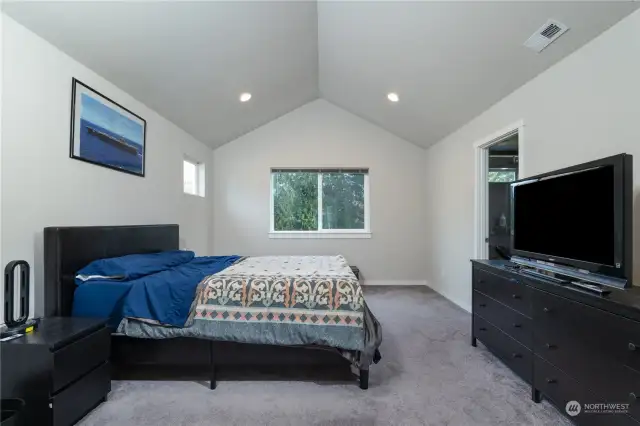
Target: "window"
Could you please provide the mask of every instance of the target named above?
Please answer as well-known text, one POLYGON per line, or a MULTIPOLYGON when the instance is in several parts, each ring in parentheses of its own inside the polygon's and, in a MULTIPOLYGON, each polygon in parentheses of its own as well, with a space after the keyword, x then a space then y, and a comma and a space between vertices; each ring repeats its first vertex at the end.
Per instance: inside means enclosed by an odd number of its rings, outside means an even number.
POLYGON ((205 173, 204 164, 185 159, 183 162, 183 187, 186 194, 194 195, 204 197, 205 195, 205 173))
POLYGON ((488 183, 497 182, 513 182, 517 180, 517 170, 501 169, 493 169, 488 172, 488 183))
POLYGON ((368 169, 273 169, 271 173, 271 237, 321 237, 370 238, 369 217, 369 194, 368 169))

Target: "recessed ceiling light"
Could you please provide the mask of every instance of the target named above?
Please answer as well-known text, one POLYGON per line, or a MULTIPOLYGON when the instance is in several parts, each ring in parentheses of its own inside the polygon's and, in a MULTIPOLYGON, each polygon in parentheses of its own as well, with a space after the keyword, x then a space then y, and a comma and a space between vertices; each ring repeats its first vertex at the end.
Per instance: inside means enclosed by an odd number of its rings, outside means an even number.
POLYGON ((250 93, 242 93, 239 98, 241 102, 246 102, 250 100, 252 96, 250 93))
POLYGON ((397 102, 399 101, 399 97, 397 93, 392 92, 388 94, 387 97, 391 102, 397 102))

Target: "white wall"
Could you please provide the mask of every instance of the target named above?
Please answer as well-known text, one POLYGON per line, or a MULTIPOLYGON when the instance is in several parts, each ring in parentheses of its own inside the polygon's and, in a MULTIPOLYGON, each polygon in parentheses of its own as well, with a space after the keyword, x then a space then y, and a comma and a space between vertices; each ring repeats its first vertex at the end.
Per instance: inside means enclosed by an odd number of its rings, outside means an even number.
POLYGON ((473 257, 474 161, 473 143, 521 119, 525 122, 525 140, 522 152, 526 175, 532 175, 599 158, 624 152, 635 155, 635 192, 634 230, 635 283, 640 285, 640 211, 637 207, 640 199, 640 35, 640 11, 637 11, 585 46, 537 77, 454 133, 427 150, 426 173, 428 208, 427 252, 428 280, 433 288, 469 311, 471 303, 471 279, 469 259, 473 257))
POLYGON ((293 254, 343 254, 351 264, 357 265, 369 284, 410 282, 423 285, 426 272, 424 267, 425 247, 425 220, 424 161, 425 151, 323 100, 316 100, 214 151, 214 253, 222 254, 262 255, 293 254), (372 239, 269 239, 270 215, 270 168, 275 167, 316 167, 320 166, 369 167, 372 239))
MULTIPOLYGON (((0 260, 3 259, 2 254, 2 246, 1 242, 3 237, 2 229, 2 198, 1 194, 2 182, 2 151, 3 153, 2 144, 2 125, 3 119, 2 114, 4 77, 3 79, 4 61, 4 20, 0 14, 0 260)), ((4 291, 2 291, 0 295, 0 324, 4 323, 4 291)))
POLYGON ((2 266, 12 259, 25 259, 32 265, 32 280, 35 284, 36 313, 42 313, 43 281, 43 227, 51 226, 108 225, 178 223, 181 228, 181 246, 193 249, 200 254, 209 254, 211 215, 211 195, 205 199, 182 194, 182 161, 184 155, 205 162, 208 174, 211 170, 212 150, 130 96, 3 14, 3 47, 4 61, 1 172, 2 182, 2 266), (146 177, 142 178, 81 162, 69 158, 71 91, 71 77, 75 77, 146 119, 147 123, 146 150, 146 177))

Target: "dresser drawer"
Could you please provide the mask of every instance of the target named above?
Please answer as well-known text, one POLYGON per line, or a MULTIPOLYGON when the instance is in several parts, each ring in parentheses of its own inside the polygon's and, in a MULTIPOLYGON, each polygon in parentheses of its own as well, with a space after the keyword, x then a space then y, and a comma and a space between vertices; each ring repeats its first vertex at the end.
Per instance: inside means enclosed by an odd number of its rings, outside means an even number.
POLYGON ((638 351, 629 350, 629 342, 633 340, 638 323, 558 296, 535 290, 533 294, 534 304, 534 352, 572 377, 579 378, 581 383, 600 397, 610 402, 631 403, 630 410, 632 416, 640 420, 640 403, 631 395, 637 395, 640 399, 640 373, 624 363, 633 364, 638 351))
POLYGON ((555 339, 553 337, 545 339, 554 342, 560 342, 547 345, 540 344, 541 339, 536 338, 534 345, 534 352, 536 356, 541 358, 559 368, 569 377, 579 379, 581 384, 592 392, 600 400, 595 402, 604 402, 629 403, 629 414, 640 421, 640 380, 640 373, 621 364, 612 362, 595 362, 583 351, 593 350, 595 345, 584 342, 582 355, 572 349, 579 347, 567 340, 555 339))
POLYGON ((624 364, 640 372, 640 323, 558 296, 538 290, 532 290, 533 306, 534 335, 536 339, 543 338, 550 334, 559 339, 567 339, 573 355, 588 358, 590 362, 617 363, 624 364))
POLYGON ((516 277, 508 278, 488 272, 478 268, 474 268, 473 273, 473 288, 495 299, 526 316, 531 317, 531 303, 530 288, 519 281, 516 277))
POLYGON ((474 315, 474 336, 483 343, 510 368, 528 382, 532 381, 532 352, 527 348, 519 343, 479 316, 474 315))
POLYGON ((61 348, 53 353, 53 360, 54 366, 52 376, 52 393, 55 393, 99 365, 108 360, 110 349, 110 331, 106 328, 100 328, 94 332, 61 348))
POLYGON ((101 402, 111 389, 111 376, 109 363, 105 362, 60 393, 51 399, 52 415, 52 422, 53 426, 68 426, 74 424, 97 405, 101 402))
MULTIPOLYGON (((570 401, 578 401, 584 409, 584 404, 609 402, 614 403, 625 402, 627 401, 604 400, 598 396, 594 396, 588 388, 582 383, 578 382, 562 371, 534 354, 534 387, 543 393, 543 395, 555 403, 559 410, 565 414, 566 404, 570 401)), ((624 414, 587 414, 582 412, 573 418, 578 425, 595 426, 638 426, 638 423, 628 416, 624 414)))
POLYGON ((531 320, 527 317, 474 289, 473 296, 473 313, 485 319, 500 329, 505 333, 525 346, 530 349, 532 348, 532 335, 531 320))

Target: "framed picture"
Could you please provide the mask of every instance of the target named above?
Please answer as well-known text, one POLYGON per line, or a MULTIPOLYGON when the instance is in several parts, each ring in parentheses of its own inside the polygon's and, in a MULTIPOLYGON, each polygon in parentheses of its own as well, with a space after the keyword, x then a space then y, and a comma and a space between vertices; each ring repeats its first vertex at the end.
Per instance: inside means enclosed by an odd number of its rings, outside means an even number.
POLYGON ((143 177, 145 176, 146 121, 142 118, 76 79, 72 79, 72 100, 71 123, 70 157, 79 160, 120 171, 143 177))

